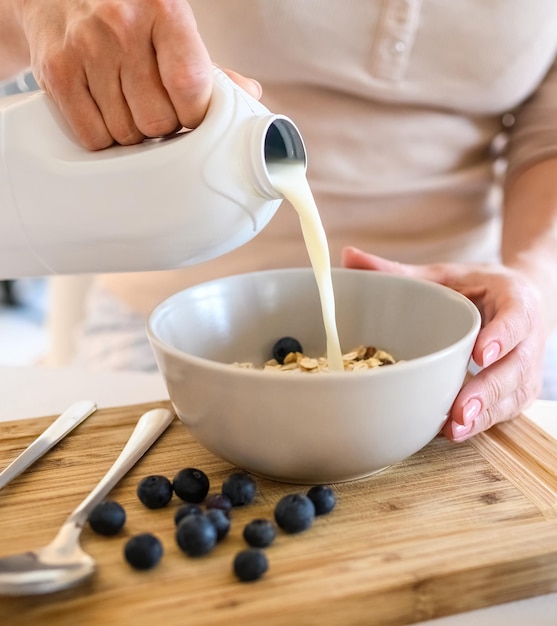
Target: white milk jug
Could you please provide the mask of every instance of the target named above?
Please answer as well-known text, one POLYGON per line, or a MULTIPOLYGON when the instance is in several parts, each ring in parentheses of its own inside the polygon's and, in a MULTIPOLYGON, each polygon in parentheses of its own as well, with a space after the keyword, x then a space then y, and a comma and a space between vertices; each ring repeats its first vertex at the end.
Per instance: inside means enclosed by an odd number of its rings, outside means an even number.
POLYGON ((170 269, 198 263, 224 254, 248 242, 268 224, 283 199, 272 185, 266 165, 274 160, 307 160, 303 141, 293 122, 284 116, 272 114, 215 67, 213 96, 206 117, 197 129, 162 139, 148 140, 136 146, 114 146, 96 153, 83 148, 74 137, 54 103, 42 92, 0 98, 0 279, 53 274, 121 272, 170 269))

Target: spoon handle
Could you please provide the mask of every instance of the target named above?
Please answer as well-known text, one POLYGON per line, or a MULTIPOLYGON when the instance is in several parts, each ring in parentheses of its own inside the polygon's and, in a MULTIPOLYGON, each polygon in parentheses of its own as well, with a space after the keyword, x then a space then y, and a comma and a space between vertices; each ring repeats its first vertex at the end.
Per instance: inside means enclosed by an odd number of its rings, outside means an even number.
POLYGON ((136 463, 162 434, 174 419, 174 414, 167 409, 159 408, 148 411, 142 415, 124 448, 112 466, 94 489, 70 515, 65 523, 71 522, 78 527, 82 527, 94 507, 105 498, 105 497, 119 481, 136 463))

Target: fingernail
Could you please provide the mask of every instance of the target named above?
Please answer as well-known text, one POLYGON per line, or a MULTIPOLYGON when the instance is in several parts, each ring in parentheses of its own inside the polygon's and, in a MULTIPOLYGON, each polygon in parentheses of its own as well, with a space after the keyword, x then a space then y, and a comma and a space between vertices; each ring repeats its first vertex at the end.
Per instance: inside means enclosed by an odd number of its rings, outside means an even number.
POLYGON ((474 398, 466 403, 463 410, 463 425, 466 426, 472 425, 473 422, 480 412, 482 407, 481 403, 478 399, 474 398))
POLYGON ((468 434, 472 430, 473 426, 473 422, 469 424, 463 425, 453 422, 451 426, 452 428, 453 438, 458 439, 468 434))
POLYGON ((496 342, 492 342, 487 345, 482 354, 483 367, 487 367, 497 360, 499 356, 500 352, 500 345, 496 342))

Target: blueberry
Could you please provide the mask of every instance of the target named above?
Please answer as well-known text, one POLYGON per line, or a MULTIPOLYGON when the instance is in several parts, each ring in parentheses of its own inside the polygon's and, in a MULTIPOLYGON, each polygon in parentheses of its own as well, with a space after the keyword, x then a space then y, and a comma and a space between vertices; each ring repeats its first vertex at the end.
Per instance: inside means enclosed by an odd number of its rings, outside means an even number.
POLYGON ((254 519, 245 526, 243 532, 243 536, 246 542, 251 546, 261 548, 267 547, 272 544, 276 536, 276 528, 272 521, 265 519, 254 519))
POLYGON ((205 515, 214 525, 216 529, 217 533, 217 542, 218 542, 225 538, 230 530, 231 524, 230 520, 224 511, 220 509, 214 508, 208 510, 205 515))
POLYGON ((229 497, 221 493, 216 493, 207 497, 205 504, 206 509, 219 509, 223 511, 228 517, 232 508, 232 504, 229 497))
POLYGON ((143 570, 151 569, 158 564, 163 554, 163 549, 162 544, 158 538, 150 533, 145 533, 134 536, 127 541, 124 550, 124 555, 129 564, 136 569, 143 570))
POLYGON ((88 520, 91 527, 95 532, 101 535, 108 536, 116 535, 121 530, 125 523, 126 519, 126 513, 123 507, 118 502, 106 500, 102 502, 95 507, 89 516, 88 520))
POLYGON ((292 337, 286 336, 279 339, 274 345, 272 351, 273 358, 281 364, 283 364, 285 357, 292 352, 303 352, 302 346, 298 340, 292 337))
POLYGON ((137 494, 141 502, 147 507, 151 509, 156 509, 164 507, 169 503, 172 497, 173 490, 171 482, 165 476, 155 475, 144 477, 140 482, 137 490, 137 494))
POLYGON ((205 515, 188 515, 179 524, 176 530, 176 540, 180 548, 189 556, 201 556, 207 554, 213 549, 217 542, 217 530, 214 523, 205 515))
POLYGON ((256 484, 253 478, 245 472, 234 472, 223 482, 222 489, 222 493, 229 498, 233 507, 238 506, 243 506, 251 503, 255 497, 256 489, 256 484))
POLYGON ((233 564, 233 569, 236 576, 243 582, 254 581, 262 577, 264 573, 268 570, 268 561, 266 556, 263 551, 255 548, 249 548, 236 554, 233 564))
POLYGON ((203 501, 208 494, 210 485, 209 479, 203 471, 195 468, 186 468, 179 471, 175 476, 173 480, 173 487, 175 492, 178 497, 187 502, 194 503, 199 503, 203 501))
POLYGON ((322 515, 330 513, 334 508, 336 504, 336 497, 333 491, 329 486, 321 485, 318 485, 311 487, 307 493, 308 498, 313 502, 315 509, 315 515, 322 515))
POLYGON ((285 496, 277 503, 274 513, 275 520, 279 527, 288 533, 296 533, 301 532, 307 529, 312 525, 315 515, 315 508, 313 503, 306 495, 298 494, 290 494, 285 496))
POLYGON ((186 503, 178 508, 175 513, 174 520, 176 527, 182 519, 189 515, 195 514, 198 515, 204 514, 202 508, 196 504, 186 503))

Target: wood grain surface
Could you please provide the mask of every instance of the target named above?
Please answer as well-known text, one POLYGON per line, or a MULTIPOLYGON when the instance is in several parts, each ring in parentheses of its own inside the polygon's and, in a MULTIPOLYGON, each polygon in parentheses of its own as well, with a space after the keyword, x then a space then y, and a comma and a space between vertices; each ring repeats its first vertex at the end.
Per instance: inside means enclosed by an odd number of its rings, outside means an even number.
MULTIPOLYGON (((127 509, 127 524, 118 536, 104 539, 85 527, 81 546, 98 561, 96 575, 80 587, 46 596, 0 599, 0 624, 9 626, 40 624, 60 626, 154 625, 314 625, 402 625, 557 590, 557 443, 522 416, 474 438, 471 443, 452 444, 440 436, 408 460, 367 479, 334 485, 339 504, 331 514, 318 518, 310 529, 296 536, 279 532, 275 543, 266 550, 270 566, 263 580, 241 584, 232 574, 232 559, 245 544, 241 534, 245 524, 258 516, 272 518, 274 505, 284 494, 305 491, 306 487, 283 484, 257 478, 258 493, 254 504, 233 511, 231 533, 210 555, 194 559, 183 554, 175 543, 173 515, 181 503, 175 496, 166 509, 148 510, 137 500, 136 487, 142 476, 159 473, 172 478, 182 467, 203 468, 211 480, 211 492, 216 492, 233 468, 199 446, 177 420, 110 495, 127 509), (134 571, 123 559, 124 544, 130 536, 150 530, 162 540, 165 553, 158 567, 148 572, 134 571)), ((91 490, 116 458, 140 415, 147 409, 170 404, 164 402, 99 410, 55 448, 0 492, 0 556, 36 548, 50 541, 66 517, 91 490)), ((0 467, 4 467, 55 418, 40 418, 0 424, 0 467)))

